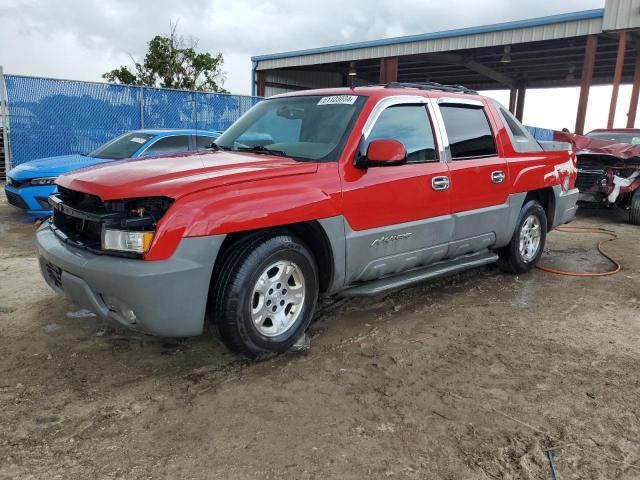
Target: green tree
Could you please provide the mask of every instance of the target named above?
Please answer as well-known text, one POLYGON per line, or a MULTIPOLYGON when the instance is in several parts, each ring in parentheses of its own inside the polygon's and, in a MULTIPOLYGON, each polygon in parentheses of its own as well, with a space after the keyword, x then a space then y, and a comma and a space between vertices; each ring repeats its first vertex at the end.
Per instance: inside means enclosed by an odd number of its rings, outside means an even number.
POLYGON ((201 53, 196 52, 198 41, 194 39, 187 41, 181 36, 177 35, 177 25, 172 24, 169 36, 158 35, 148 42, 148 51, 143 61, 139 62, 132 58, 133 68, 122 66, 105 73, 101 76, 111 83, 183 89, 203 91, 227 92, 223 87, 224 82, 223 57, 221 53, 213 55, 207 52, 201 53))

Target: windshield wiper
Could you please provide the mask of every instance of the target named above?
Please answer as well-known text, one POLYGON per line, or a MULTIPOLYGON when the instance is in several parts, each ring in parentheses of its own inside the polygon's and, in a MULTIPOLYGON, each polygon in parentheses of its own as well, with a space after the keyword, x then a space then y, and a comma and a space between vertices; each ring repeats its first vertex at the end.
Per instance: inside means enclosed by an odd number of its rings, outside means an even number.
POLYGON ((279 150, 275 150, 269 149, 263 146, 255 146, 251 147, 239 147, 235 150, 243 152, 249 152, 261 154, 268 154, 287 157, 290 156, 286 152, 279 150))

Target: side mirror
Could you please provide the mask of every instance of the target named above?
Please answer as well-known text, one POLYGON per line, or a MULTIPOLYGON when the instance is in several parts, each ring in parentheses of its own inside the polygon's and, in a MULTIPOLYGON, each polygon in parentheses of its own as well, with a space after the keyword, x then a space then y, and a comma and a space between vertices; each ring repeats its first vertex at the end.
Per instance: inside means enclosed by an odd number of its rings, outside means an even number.
POLYGON ((407 160, 407 153, 402 143, 396 140, 388 139, 377 139, 371 141, 368 146, 367 151, 365 156, 356 159, 355 166, 359 168, 378 167, 395 166, 405 164, 407 160))

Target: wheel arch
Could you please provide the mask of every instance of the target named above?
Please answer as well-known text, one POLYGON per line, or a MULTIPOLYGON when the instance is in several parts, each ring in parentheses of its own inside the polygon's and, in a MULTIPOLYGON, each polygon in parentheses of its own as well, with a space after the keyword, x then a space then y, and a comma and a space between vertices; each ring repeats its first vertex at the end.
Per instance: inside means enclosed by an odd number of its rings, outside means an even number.
POLYGON ((530 191, 526 191, 510 194, 508 202, 509 207, 507 215, 504 218, 503 228, 498 231, 496 241, 494 248, 499 249, 504 248, 510 241, 515 231, 519 214, 524 205, 531 200, 536 200, 541 204, 547 217, 547 231, 551 230, 552 222, 555 216, 555 194, 553 188, 549 187, 530 191))
POLYGON ((310 250, 316 261, 319 277, 319 287, 321 293, 332 293, 341 286, 339 282, 344 281, 344 226, 342 216, 333 218, 300 222, 259 229, 236 232, 228 234, 225 239, 216 258, 212 276, 212 282, 227 254, 238 242, 249 237, 263 235, 289 234, 301 239, 310 250))
POLYGON ((547 231, 551 230, 555 224, 556 208, 556 194, 552 186, 540 189, 534 190, 528 192, 524 200, 523 205, 532 200, 538 201, 544 209, 547 220, 547 231))

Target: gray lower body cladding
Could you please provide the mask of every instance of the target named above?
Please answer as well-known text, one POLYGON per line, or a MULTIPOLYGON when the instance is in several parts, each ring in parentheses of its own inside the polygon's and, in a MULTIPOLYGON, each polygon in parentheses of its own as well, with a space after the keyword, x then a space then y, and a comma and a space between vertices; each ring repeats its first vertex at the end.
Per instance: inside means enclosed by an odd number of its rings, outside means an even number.
POLYGON ((509 196, 503 204, 400 224, 359 231, 354 231, 346 223, 346 259, 347 263, 345 285, 353 285, 357 283, 369 281, 427 266, 445 260, 454 259, 472 253, 490 249, 500 248, 508 244, 514 231, 519 213, 527 193, 517 193, 509 196))
POLYGON ((555 206, 552 218, 549 219, 550 229, 572 221, 575 217, 577 212, 577 204, 580 194, 577 188, 564 192, 560 186, 553 186, 554 198, 554 204, 555 206))
POLYGON ((44 279, 58 293, 67 297, 75 303, 92 311, 100 317, 137 331, 163 336, 193 336, 201 334, 204 324, 211 275, 216 257, 225 235, 183 239, 170 259, 162 261, 148 261, 93 254, 64 244, 45 223, 36 233, 36 241, 39 253, 39 262, 44 279))
MULTIPOLYGON (((36 234, 40 265, 44 279, 57 292, 104 318, 131 329, 162 336, 198 336, 203 330, 212 271, 225 235, 218 235, 183 239, 170 259, 159 261, 147 261, 95 254, 72 247, 61 241, 46 222, 36 234)), ((526 193, 511 194, 504 204, 481 209, 363 231, 353 231, 342 216, 318 220, 329 240, 334 263, 333 274, 328 293, 336 293, 346 287, 407 272, 441 262, 453 262, 465 256, 502 247, 508 243, 513 233, 526 193)), ((570 221, 575 217, 578 190, 564 191, 554 186, 552 208, 548 215, 551 228, 570 221)), ((493 261, 488 255, 482 262, 493 261)), ((443 264, 443 273, 449 267, 443 264)), ((457 268, 465 266, 451 264, 457 268)))
POLYGON ((360 284, 342 291, 341 295, 346 297, 355 296, 374 296, 389 292, 435 278, 438 278, 472 268, 478 267, 492 263, 498 260, 498 254, 488 251, 481 251, 476 253, 467 255, 463 255, 453 260, 449 260, 436 263, 427 267, 414 269, 407 272, 360 284))
MULTIPOLYGON (((527 196, 527 192, 510 194, 505 202, 498 205, 405 223, 357 231, 352 230, 345 219, 346 256, 345 287, 391 276, 444 261, 454 261, 463 256, 486 250, 497 250, 509 244, 515 230, 519 214, 527 196)), ((548 213, 549 228, 553 228, 573 220, 577 210, 578 189, 563 192, 560 186, 553 186, 548 213)))

